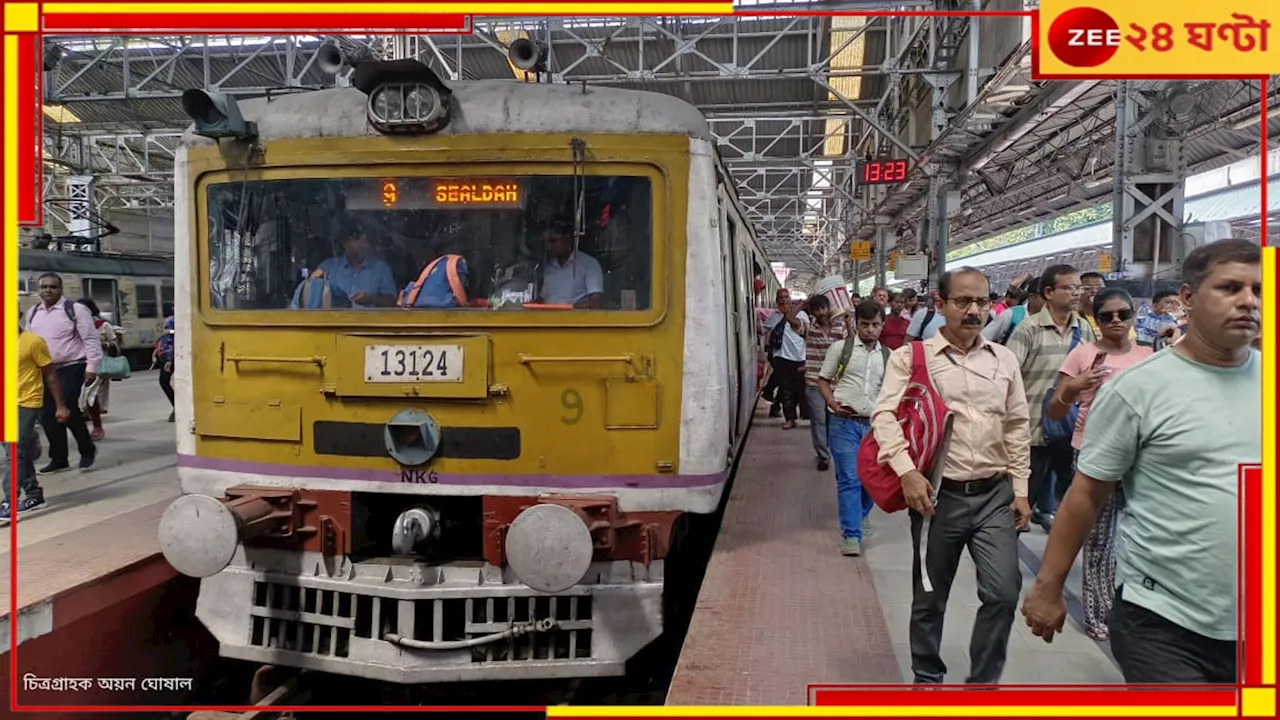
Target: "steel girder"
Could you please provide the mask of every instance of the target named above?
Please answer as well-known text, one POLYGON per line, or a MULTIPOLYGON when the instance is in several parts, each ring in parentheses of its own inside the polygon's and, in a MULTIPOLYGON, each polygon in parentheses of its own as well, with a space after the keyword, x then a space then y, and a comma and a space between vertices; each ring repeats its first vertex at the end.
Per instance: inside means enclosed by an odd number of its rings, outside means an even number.
POLYGON ((317 69, 317 52, 324 42, 337 41, 352 54, 420 58, 453 80, 513 77, 505 56, 506 43, 521 31, 549 45, 553 80, 620 85, 669 92, 686 97, 705 112, 762 240, 772 244, 800 238, 805 244, 799 252, 815 272, 838 261, 846 223, 854 221, 856 210, 848 182, 854 156, 897 142, 907 155, 915 152, 882 124, 886 109, 900 113, 900 104, 887 101, 889 90, 903 86, 902 78, 927 74, 922 62, 932 56, 926 19, 890 18, 844 32, 834 41, 830 20, 819 18, 738 18, 483 19, 475 23, 473 36, 368 36, 333 38, 318 36, 103 38, 49 38, 69 49, 47 90, 50 101, 90 116, 94 106, 123 109, 88 119, 77 151, 68 149, 69 138, 78 132, 74 123, 45 128, 57 138, 45 141, 55 162, 71 162, 100 176, 129 176, 129 184, 98 183, 106 197, 164 203, 165 158, 185 121, 175 99, 188 87, 204 87, 242 96, 263 95, 275 88, 320 87, 340 82, 317 69), (859 38, 882 35, 894 51, 883 60, 852 67, 835 61, 859 38), (762 97, 721 97, 723 81, 767 84, 762 97), (842 92, 856 78, 880 77, 886 92, 865 97, 842 92), (823 148, 838 133, 844 152, 828 157, 823 148), (803 102, 766 88, 801 90, 803 102), (840 218, 843 222, 805 222, 815 216, 840 218), (151 124, 149 134, 129 130, 151 124))

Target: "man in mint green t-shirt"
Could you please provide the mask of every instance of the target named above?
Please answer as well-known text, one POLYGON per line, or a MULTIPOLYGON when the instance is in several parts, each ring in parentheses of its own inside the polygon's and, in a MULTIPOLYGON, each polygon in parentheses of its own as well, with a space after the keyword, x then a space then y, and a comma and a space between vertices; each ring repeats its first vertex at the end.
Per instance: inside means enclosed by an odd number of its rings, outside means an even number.
POLYGON ((1237 683, 1238 531, 1238 465, 1261 462, 1261 357, 1250 345, 1260 330, 1261 254, 1257 244, 1233 238, 1202 246, 1189 254, 1183 266, 1181 298, 1190 319, 1184 339, 1113 378, 1101 388, 1089 414, 1074 482, 1057 515, 1038 577, 1022 608, 1029 627, 1048 642, 1062 629, 1066 614, 1062 585, 1098 513, 1121 483, 1127 504, 1120 525, 1116 564, 1116 598, 1110 624, 1111 648, 1128 684, 1233 684, 1237 683))

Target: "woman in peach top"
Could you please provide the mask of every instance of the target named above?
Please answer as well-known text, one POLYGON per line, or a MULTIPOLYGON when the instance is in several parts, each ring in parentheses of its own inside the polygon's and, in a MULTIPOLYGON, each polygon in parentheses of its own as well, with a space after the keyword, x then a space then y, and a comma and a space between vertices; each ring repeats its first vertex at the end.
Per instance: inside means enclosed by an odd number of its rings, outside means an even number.
MULTIPOLYGON (((1072 405, 1079 403, 1079 413, 1071 444, 1078 454, 1081 448, 1088 411, 1100 386, 1118 373, 1136 365, 1152 355, 1152 348, 1139 345, 1131 339, 1135 313, 1131 296, 1122 288, 1105 288, 1094 297, 1092 310, 1100 331, 1097 342, 1080 345, 1066 357, 1061 368, 1055 396, 1048 413, 1051 419, 1065 419, 1072 405)), ((1123 496, 1117 492, 1112 501, 1102 510, 1084 545, 1083 592, 1085 631, 1089 637, 1099 641, 1108 639, 1107 619, 1113 602, 1115 564, 1114 555, 1118 515, 1123 509, 1123 496)))

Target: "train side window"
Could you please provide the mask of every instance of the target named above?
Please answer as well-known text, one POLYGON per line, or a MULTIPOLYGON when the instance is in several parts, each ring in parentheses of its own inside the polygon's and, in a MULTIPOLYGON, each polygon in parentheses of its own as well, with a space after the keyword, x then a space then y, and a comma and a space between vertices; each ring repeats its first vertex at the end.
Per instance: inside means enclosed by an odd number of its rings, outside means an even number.
POLYGON ((118 303, 117 292, 118 288, 116 279, 98 278, 84 278, 82 282, 83 297, 92 299, 104 317, 108 317, 117 322, 121 319, 117 314, 118 303))
POLYGON ((137 308, 137 314, 139 318, 155 318, 159 316, 159 304, 156 286, 142 283, 135 285, 135 296, 137 308))
POLYGON ((161 290, 161 300, 160 309, 162 314, 172 314, 174 311, 174 287, 171 285, 162 285, 161 290))

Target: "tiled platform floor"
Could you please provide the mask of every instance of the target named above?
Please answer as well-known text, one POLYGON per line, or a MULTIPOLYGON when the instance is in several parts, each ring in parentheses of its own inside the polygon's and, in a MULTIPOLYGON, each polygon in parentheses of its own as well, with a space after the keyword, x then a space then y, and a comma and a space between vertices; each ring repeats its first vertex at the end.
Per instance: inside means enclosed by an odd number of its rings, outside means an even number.
MULTIPOLYGON (((158 556, 156 529, 161 512, 180 491, 176 473, 175 426, 167 422, 170 406, 157 384, 156 372, 145 372, 113 385, 110 412, 105 419, 106 438, 98 444, 98 462, 90 472, 74 471, 38 477, 48 502, 45 509, 17 521, 18 571, 18 607, 23 610, 158 556)), ((9 632, 11 527, 0 528, 0 616, 4 617, 4 638, 9 632)), ((71 461, 73 468, 79 459, 71 440, 71 461)), ((47 454, 47 444, 41 435, 41 442, 47 454)), ((36 464, 47 462, 47 455, 36 464)))
MULTIPOLYGON (((833 473, 816 471, 807 423, 785 432, 778 421, 764 418, 762 407, 741 462, 712 559, 666 701, 668 705, 806 705, 808 683, 896 683, 910 680, 907 628, 910 597, 910 544, 906 513, 888 515, 875 511, 863 559, 840 556, 833 473)), ((1029 634, 1020 616, 1016 617, 1004 682, 1119 683, 1121 676, 1103 647, 1083 636, 1078 627, 1078 573, 1074 573, 1069 588, 1074 621, 1051 646, 1029 634)), ((972 562, 966 556, 952 591, 942 653, 950 668, 949 682, 961 682, 968 667, 967 649, 977 600, 972 562)), ((1025 590, 1029 588, 1044 542, 1045 533, 1035 528, 1021 540, 1025 590)))
POLYGON ((784 432, 779 421, 758 417, 739 468, 712 559, 697 602, 696 609, 667 698, 667 705, 803 705, 807 702, 806 683, 869 682, 887 683, 900 681, 899 666, 875 590, 871 566, 865 558, 843 558, 838 551, 839 536, 833 476, 816 470, 806 425, 784 432))

